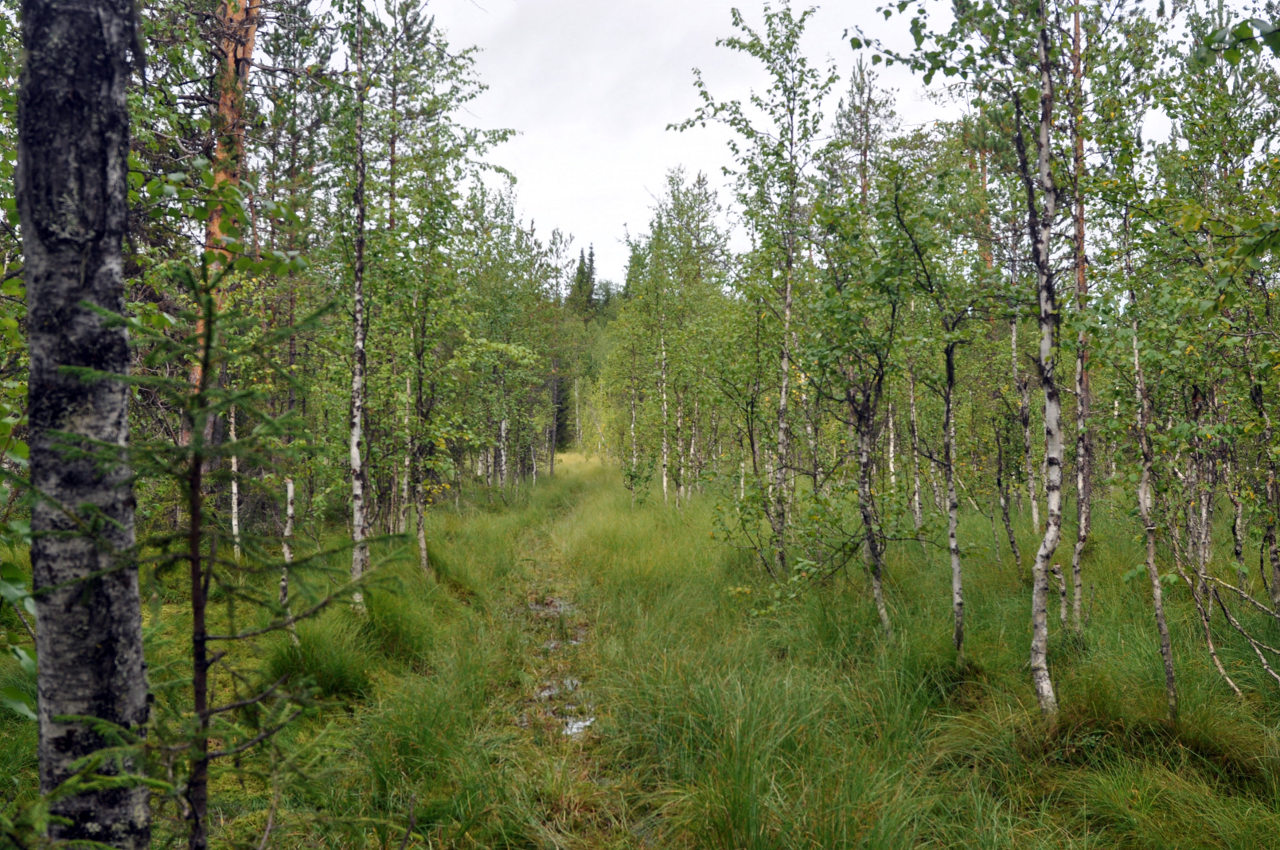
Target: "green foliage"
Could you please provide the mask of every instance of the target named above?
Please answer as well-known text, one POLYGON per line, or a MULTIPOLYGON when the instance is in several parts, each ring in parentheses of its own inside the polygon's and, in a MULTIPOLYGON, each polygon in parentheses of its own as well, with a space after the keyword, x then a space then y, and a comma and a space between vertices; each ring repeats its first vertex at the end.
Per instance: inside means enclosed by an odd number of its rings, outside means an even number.
POLYGON ((369 671, 372 659, 358 641, 359 627, 350 616, 338 613, 299 624, 296 630, 297 643, 283 636, 277 637, 264 665, 264 682, 283 680, 293 687, 312 688, 319 696, 327 698, 360 698, 370 689, 369 671))

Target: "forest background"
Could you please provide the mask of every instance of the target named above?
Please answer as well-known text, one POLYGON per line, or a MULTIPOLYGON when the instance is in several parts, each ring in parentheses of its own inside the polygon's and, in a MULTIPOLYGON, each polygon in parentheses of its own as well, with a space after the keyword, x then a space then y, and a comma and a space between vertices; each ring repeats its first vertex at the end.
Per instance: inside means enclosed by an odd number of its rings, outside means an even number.
MULTIPOLYGON (((390 626, 379 569, 432 595, 491 595, 440 529, 460 517, 532 511, 563 450, 604 459, 623 489, 618 511, 706 530, 678 559, 713 547, 718 593, 743 632, 759 635, 838 600, 844 621, 818 656, 838 665, 869 652, 887 676, 929 656, 928 686, 972 726, 948 757, 991 771, 974 747, 1002 712, 1020 758, 1069 764, 1094 741, 1137 741, 1125 769, 1177 771, 1178 757, 1209 766, 1212 801, 1266 808, 1278 793, 1273 726, 1280 586, 1280 443, 1275 432, 1280 373, 1275 294, 1277 77, 1275 10, 1139 4, 956 3, 949 18, 908 2, 884 10, 910 33, 914 49, 892 49, 854 29, 843 66, 809 60, 800 45, 811 12, 779 5, 733 13, 721 46, 758 62, 767 83, 745 100, 725 100, 695 71, 699 108, 673 130, 727 127, 733 161, 727 198, 704 175, 673 168, 645 231, 626 235, 629 259, 622 281, 599 280, 592 251, 522 220, 512 177, 494 164, 507 131, 468 127, 467 106, 482 89, 471 50, 453 46, 425 3, 347 4, 148 5, 140 13, 144 57, 127 100, 131 125, 123 272, 130 337, 130 439, 142 583, 154 702, 148 739, 117 742, 150 778, 162 832, 208 843, 210 770, 216 798, 246 752, 262 762, 251 822, 266 846, 281 811, 329 810, 300 790, 315 766, 277 742, 324 725, 315 690, 340 701, 368 697, 374 685, 326 680, 317 648, 375 636, 413 643, 416 626, 390 626), (902 128, 877 68, 907 64, 960 106, 959 118, 902 128), (968 615, 973 594, 1006 600, 986 623, 968 615), (1168 137, 1143 138, 1153 113, 1168 118, 1168 137), (208 651, 219 640, 247 651, 208 651)), ((17 197, 5 194, 0 302, 0 489, 6 726, 29 745, 34 732, 34 615, 44 597, 29 573, 27 317, 17 197)), ((712 792, 728 814, 718 846, 770 846, 795 799, 764 793, 754 772, 712 792)), ((448 783, 421 765, 408 784, 333 829, 426 841, 415 800, 448 783)), ((0 15, 1 176, 14 183, 19 32, 12 8, 0 15)), ((3 824, 15 841, 49 825, 32 795, 34 747, 11 750, 16 787, 3 824)), ((698 845, 697 818, 654 802, 666 779, 630 804, 698 845)), ((811 827, 861 841, 875 829, 922 829, 917 811, 862 829, 840 818, 811 827)), ((454 789, 432 827, 458 844, 469 829, 454 789)), ((97 761, 71 771, 93 793, 112 792, 97 761)), ((1010 805, 1025 825, 1058 790, 1010 805)), ((1046 842, 1072 827, 1039 821, 1046 842)))

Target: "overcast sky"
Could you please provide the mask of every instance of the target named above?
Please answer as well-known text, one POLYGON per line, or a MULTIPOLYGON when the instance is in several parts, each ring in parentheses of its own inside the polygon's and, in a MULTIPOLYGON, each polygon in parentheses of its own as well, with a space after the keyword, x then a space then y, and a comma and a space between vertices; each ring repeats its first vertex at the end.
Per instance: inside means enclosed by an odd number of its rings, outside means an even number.
MULTIPOLYGON (((721 168, 730 162, 725 130, 711 127, 680 132, 666 130, 667 125, 692 116, 698 103, 691 69, 700 67, 712 95, 718 99, 745 98, 752 87, 766 84, 755 61, 715 44, 716 39, 733 34, 729 9, 737 5, 754 27, 763 21, 758 0, 433 0, 428 8, 455 48, 474 45, 481 49, 476 65, 479 77, 489 88, 461 118, 483 128, 511 127, 520 135, 497 149, 491 158, 516 174, 518 203, 526 220, 532 219, 545 238, 554 227, 574 237, 573 253, 594 243, 599 277, 620 282, 626 264, 624 233, 644 233, 669 169, 682 164, 691 175, 703 171, 722 186, 721 168)), ((812 18, 807 29, 806 52, 811 61, 834 62, 845 81, 837 88, 844 92, 854 55, 843 33, 857 24, 902 44, 907 21, 897 18, 887 23, 875 11, 875 0, 832 0, 812 18)), ((890 68, 882 72, 882 83, 898 90, 898 115, 908 125, 938 117, 940 106, 922 101, 920 88, 902 69, 890 68)))

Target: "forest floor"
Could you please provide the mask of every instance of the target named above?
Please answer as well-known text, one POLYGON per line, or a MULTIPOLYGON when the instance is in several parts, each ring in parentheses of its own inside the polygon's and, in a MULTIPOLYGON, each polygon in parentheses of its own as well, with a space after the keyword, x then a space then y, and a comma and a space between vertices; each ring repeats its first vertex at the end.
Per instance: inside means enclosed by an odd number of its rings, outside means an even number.
MULTIPOLYGON (((287 673, 311 686, 316 702, 254 755, 218 766, 213 783, 213 847, 616 848, 1049 848, 1280 848, 1280 705, 1274 685, 1225 631, 1219 638, 1223 661, 1246 695, 1235 699, 1206 660, 1195 611, 1179 587, 1169 589, 1182 704, 1177 722, 1165 719, 1161 667, 1142 582, 1124 578, 1142 556, 1129 513, 1102 505, 1086 577, 1096 590, 1083 640, 1055 629, 1051 660, 1064 712, 1055 729, 1041 723, 1026 673, 1029 583, 981 516, 964 522, 969 624, 965 666, 958 667, 951 646, 949 575, 943 553, 898 546, 888 566, 888 594, 898 636, 884 639, 860 571, 810 586, 779 586, 756 573, 748 556, 720 540, 713 496, 699 496, 678 511, 655 498, 635 507, 613 468, 565 454, 553 480, 459 509, 441 508, 431 518, 432 575, 419 571, 412 544, 391 538, 377 543, 365 615, 337 605, 299 627, 297 646, 281 634, 262 639, 234 660, 249 680, 272 681, 287 673)), ((149 628, 149 661, 159 717, 182 701, 178 603, 169 602, 149 628)), ((0 708, 0 775, 14 778, 0 795, 11 806, 32 799, 35 726, 0 708)), ((339 551, 296 576, 299 599, 333 585, 349 556, 339 551)), ((157 847, 182 831, 177 807, 157 796, 157 847)), ((11 662, 0 660, 0 686, 30 686, 11 662)))

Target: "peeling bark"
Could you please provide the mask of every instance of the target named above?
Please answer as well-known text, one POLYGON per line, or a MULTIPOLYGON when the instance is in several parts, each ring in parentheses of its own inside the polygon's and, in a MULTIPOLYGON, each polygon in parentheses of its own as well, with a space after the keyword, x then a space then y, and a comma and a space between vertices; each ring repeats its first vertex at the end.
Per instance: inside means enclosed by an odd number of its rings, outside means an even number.
POLYGON ((1044 0, 1039 7, 1039 28, 1037 35, 1037 61, 1039 73, 1040 111, 1036 141, 1036 166, 1032 171, 1022 130, 1022 109, 1020 93, 1014 92, 1015 127, 1014 141, 1027 200, 1027 224, 1033 248, 1033 258, 1036 269, 1040 337, 1037 362, 1044 398, 1044 420, 1045 440, 1044 469, 1047 515, 1043 536, 1033 565, 1032 632, 1029 666, 1041 713, 1051 723, 1057 720, 1058 704, 1048 664, 1048 635, 1047 606, 1049 566, 1060 540, 1062 516, 1061 503, 1063 444, 1061 403, 1057 379, 1057 338, 1060 318, 1058 309, 1050 243, 1056 214, 1057 190, 1051 169, 1054 96, 1049 44, 1050 34, 1044 0))

